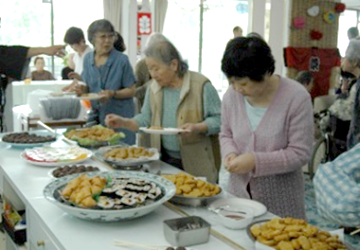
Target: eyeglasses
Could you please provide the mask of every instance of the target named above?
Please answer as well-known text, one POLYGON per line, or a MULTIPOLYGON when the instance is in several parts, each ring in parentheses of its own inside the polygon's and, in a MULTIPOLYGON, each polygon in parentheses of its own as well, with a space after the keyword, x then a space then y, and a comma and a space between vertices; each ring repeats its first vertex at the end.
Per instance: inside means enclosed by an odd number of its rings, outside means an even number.
POLYGON ((114 40, 115 36, 115 33, 109 33, 105 34, 102 34, 96 35, 96 39, 97 38, 102 41, 103 41, 107 40, 105 39, 114 40))
POLYGON ((344 79, 356 79, 356 76, 353 74, 349 72, 345 71, 344 72, 341 68, 341 77, 344 79))

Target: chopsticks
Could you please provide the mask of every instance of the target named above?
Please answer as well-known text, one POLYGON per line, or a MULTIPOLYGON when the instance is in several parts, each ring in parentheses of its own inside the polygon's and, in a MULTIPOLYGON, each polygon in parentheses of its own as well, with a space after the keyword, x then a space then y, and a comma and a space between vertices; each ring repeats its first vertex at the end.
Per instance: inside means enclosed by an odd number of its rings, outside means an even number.
POLYGON ((351 236, 356 235, 354 234, 360 233, 360 228, 350 233, 351 236))
POLYGON ((114 245, 116 246, 131 247, 135 247, 147 249, 152 250, 159 250, 166 249, 166 247, 164 246, 156 246, 141 244, 131 242, 120 240, 114 240, 114 245))
MULTIPOLYGON (((40 121, 37 121, 37 125, 38 124, 43 127, 47 130, 55 135, 56 135, 56 131, 42 122, 43 121, 38 120, 40 121)), ((67 143, 71 145, 73 145, 77 143, 65 137, 63 137, 62 140, 67 143)))

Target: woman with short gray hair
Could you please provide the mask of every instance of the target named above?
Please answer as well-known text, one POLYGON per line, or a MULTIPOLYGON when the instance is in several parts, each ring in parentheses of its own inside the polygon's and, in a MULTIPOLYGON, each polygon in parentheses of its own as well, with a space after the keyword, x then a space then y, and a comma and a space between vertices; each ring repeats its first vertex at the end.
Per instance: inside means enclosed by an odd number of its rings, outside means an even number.
MULTIPOLYGON (((86 83, 86 86, 80 85, 77 88, 77 94, 81 95, 85 93, 98 93, 102 98, 91 102, 92 110, 92 115, 90 119, 105 126, 105 116, 111 113, 126 117, 133 117, 135 113, 135 109, 133 99, 136 90, 135 85, 135 77, 131 66, 128 57, 114 48, 115 32, 113 25, 107 20, 102 19, 92 22, 88 29, 88 38, 94 47, 94 51, 85 55, 84 62, 84 69, 81 76, 82 80, 86 83)), ((135 144, 135 134, 128 130, 120 130, 126 134, 125 142, 131 145, 135 144)))
POLYGON ((350 125, 349 132, 347 138, 347 146, 348 150, 357 144, 360 140, 360 100, 359 102, 360 94, 360 88, 359 90, 360 82, 360 40, 351 40, 345 53, 345 56, 342 61, 341 66, 341 74, 346 76, 350 79, 357 79, 355 84, 356 90, 354 106, 353 111, 353 116, 350 125))
POLYGON ((116 115, 107 115, 106 124, 111 127, 122 127, 134 131, 138 131, 140 127, 157 127, 156 134, 151 134, 150 146, 158 149, 161 153, 161 159, 195 176, 204 176, 211 182, 217 181, 220 164, 220 155, 218 137, 220 129, 220 121, 221 103, 217 92, 209 79, 198 73, 188 70, 187 64, 183 61, 179 52, 170 42, 166 41, 151 45, 145 52, 147 66, 152 78, 146 93, 144 104, 140 114, 131 119, 124 118, 116 115), (175 131, 175 134, 169 135, 165 133, 169 131, 175 131))

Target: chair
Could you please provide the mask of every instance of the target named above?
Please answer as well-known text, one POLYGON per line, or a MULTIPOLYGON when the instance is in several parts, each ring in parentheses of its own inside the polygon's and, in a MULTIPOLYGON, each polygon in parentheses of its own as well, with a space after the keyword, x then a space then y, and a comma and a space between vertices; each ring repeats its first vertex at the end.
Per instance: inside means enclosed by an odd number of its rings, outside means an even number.
MULTIPOLYGON (((308 164, 308 170, 310 179, 312 179, 316 170, 320 164, 324 163, 328 160, 330 147, 329 143, 330 143, 328 136, 329 135, 322 135, 320 138, 315 141, 313 150, 311 158, 308 164)), ((336 99, 336 95, 323 95, 325 96, 320 96, 315 98, 314 101, 314 114, 315 114, 328 109, 334 102, 336 99)))

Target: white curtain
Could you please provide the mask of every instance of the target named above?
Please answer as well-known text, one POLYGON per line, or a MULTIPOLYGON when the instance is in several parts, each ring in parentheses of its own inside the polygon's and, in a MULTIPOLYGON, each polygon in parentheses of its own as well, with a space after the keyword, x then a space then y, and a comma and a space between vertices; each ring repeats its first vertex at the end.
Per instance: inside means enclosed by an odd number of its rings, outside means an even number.
POLYGON ((168 0, 153 0, 152 3, 152 11, 153 19, 152 19, 154 23, 153 28, 154 28, 153 32, 157 32, 162 33, 164 25, 165 18, 167 10, 168 4, 168 0))
POLYGON ((104 19, 106 19, 110 21, 113 25, 116 31, 117 31, 121 34, 122 34, 121 25, 122 4, 122 0, 103 0, 104 12, 104 19))

